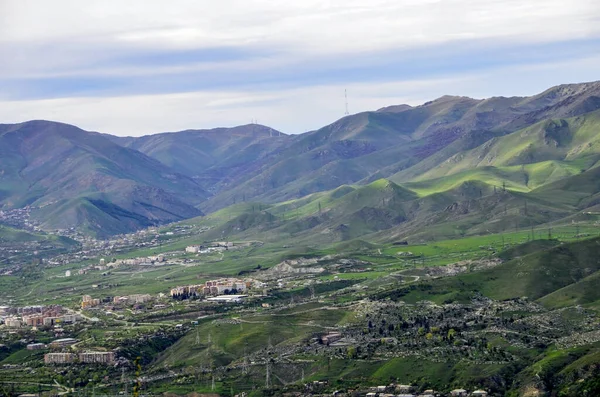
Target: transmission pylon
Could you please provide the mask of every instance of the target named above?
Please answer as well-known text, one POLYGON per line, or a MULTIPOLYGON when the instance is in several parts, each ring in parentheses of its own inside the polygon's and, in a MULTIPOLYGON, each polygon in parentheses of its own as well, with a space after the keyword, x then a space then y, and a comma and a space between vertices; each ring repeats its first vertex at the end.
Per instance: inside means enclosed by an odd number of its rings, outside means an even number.
POLYGON ((243 363, 242 372, 245 376, 249 372, 247 350, 247 346, 245 346, 244 349, 244 358, 243 363))
POLYGON ((348 104, 347 91, 345 88, 345 115, 349 115, 348 104))
POLYGON ((267 361, 266 372, 266 381, 265 386, 266 388, 270 388, 270 365, 269 361, 267 361))

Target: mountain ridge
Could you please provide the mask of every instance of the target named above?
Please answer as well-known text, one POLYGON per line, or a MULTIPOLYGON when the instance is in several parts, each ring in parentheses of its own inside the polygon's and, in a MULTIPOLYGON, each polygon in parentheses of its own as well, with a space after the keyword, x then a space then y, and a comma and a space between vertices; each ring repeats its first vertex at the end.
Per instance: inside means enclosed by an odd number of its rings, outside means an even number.
MULTIPOLYGON (((250 124, 234 127, 160 133, 138 137, 121 137, 83 130, 67 124, 38 120, 15 124, 0 124, 0 205, 10 208, 29 204, 51 206, 35 213, 45 227, 86 224, 88 218, 95 220, 90 228, 101 233, 103 228, 113 233, 126 230, 185 219, 212 212, 240 202, 252 201, 274 204, 334 190, 344 185, 366 186, 384 177, 415 194, 414 202, 448 191, 467 191, 481 181, 485 184, 477 188, 478 194, 485 195, 500 187, 523 192, 543 191, 544 185, 568 179, 598 165, 600 149, 595 145, 600 118, 600 82, 556 86, 530 97, 495 97, 483 99, 446 95, 418 106, 395 105, 347 116, 319 129, 296 135, 287 135, 267 126, 250 124)), ((373 210, 357 208, 361 216, 378 216, 373 210)), ((406 219, 400 212, 397 217, 382 213, 383 218, 406 219)))

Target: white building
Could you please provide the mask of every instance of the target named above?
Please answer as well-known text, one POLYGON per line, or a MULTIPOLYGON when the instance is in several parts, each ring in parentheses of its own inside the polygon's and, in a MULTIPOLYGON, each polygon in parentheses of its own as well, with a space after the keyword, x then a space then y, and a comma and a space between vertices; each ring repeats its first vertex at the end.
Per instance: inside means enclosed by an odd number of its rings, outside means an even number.
POLYGON ((67 270, 65 273, 65 277, 71 277, 71 270, 67 270))
POLYGON ((247 299, 247 295, 219 295, 221 296, 211 297, 207 298, 208 301, 218 302, 225 303, 238 303, 242 302, 246 297, 247 299))
POLYGON ((11 327, 16 328, 21 327, 22 323, 21 320, 15 317, 9 317, 4 320, 4 323, 7 327, 11 327))
POLYGON ((186 253, 198 253, 200 250, 200 246, 195 245, 193 246, 189 246, 185 248, 186 253))

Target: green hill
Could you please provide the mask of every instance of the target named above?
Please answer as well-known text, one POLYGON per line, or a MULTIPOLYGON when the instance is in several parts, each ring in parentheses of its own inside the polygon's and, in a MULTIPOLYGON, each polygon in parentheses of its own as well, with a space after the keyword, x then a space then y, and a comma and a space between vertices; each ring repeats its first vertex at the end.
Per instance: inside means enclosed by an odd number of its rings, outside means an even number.
MULTIPOLYGON (((571 301, 585 303, 594 302, 596 298, 593 293, 580 290, 578 295, 565 299, 565 295, 572 289, 594 282, 597 278, 597 273, 600 269, 600 238, 565 244, 550 248, 546 248, 542 245, 540 250, 517 257, 490 269, 432 281, 432 288, 429 293, 432 297, 437 296, 441 299, 451 299, 459 293, 480 293, 491 298, 500 300, 524 297, 554 306, 560 306, 571 301)), ((412 299, 410 293, 407 299, 412 299)))
MULTIPOLYGON (((600 83, 557 87, 532 98, 492 98, 484 100, 448 96, 414 107, 394 107, 348 116, 318 130, 296 136, 265 158, 247 164, 227 186, 219 185, 214 198, 201 205, 207 213, 245 198, 270 203, 285 201, 321 191, 331 190, 343 184, 369 183, 377 179, 388 178, 397 183, 408 182, 437 167, 457 161, 455 156, 493 142, 497 139, 540 123, 538 127, 544 125, 548 148, 561 140, 561 130, 552 131, 551 122, 543 122, 553 117, 579 116, 600 109, 600 101, 593 100, 600 92, 600 83)), ((548 149, 537 161, 567 161, 567 164, 555 163, 558 171, 554 173, 551 168, 525 170, 520 177, 516 169, 501 170, 510 174, 529 190, 539 184, 529 184, 527 180, 553 180, 565 175, 571 175, 580 164, 572 164, 570 159, 556 158, 555 151, 548 149)), ((527 158, 527 144, 520 142, 515 145, 511 144, 522 158, 527 158)), ((574 144, 584 137, 587 123, 580 130, 574 144)), ((428 179, 444 176, 450 172, 441 172, 437 176, 433 170, 428 179)), ((522 163, 508 163, 497 166, 519 165, 522 163)), ((581 151, 596 154, 595 149, 581 151)), ((526 139, 518 135, 515 140, 526 139)), ((466 164, 461 170, 470 168, 466 164)))
POLYGON ((0 125, 0 178, 1 204, 8 208, 18 208, 29 204, 38 209, 32 213, 46 228, 62 228, 86 226, 85 230, 103 235, 130 231, 153 224, 158 224, 180 220, 201 214, 194 206, 209 196, 194 180, 176 173, 163 164, 137 151, 119 146, 97 133, 90 133, 69 125, 44 121, 32 121, 20 124, 0 125))
POLYGON ((596 165, 600 159, 600 136, 598 132, 600 125, 600 112, 596 111, 576 118, 543 121, 532 126, 505 136, 494 138, 473 149, 457 153, 443 163, 418 176, 415 180, 420 181, 439 178, 462 173, 477 168, 488 168, 493 167, 506 172, 518 173, 518 166, 521 166, 522 184, 531 189, 566 176, 573 175, 596 165))

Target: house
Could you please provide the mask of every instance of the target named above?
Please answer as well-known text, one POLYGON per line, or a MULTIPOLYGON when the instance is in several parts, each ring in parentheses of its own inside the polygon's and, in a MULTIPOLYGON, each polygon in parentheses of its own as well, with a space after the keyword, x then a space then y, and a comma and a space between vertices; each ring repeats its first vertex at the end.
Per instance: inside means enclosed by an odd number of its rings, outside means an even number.
POLYGON ((41 315, 32 315, 30 316, 24 316, 23 319, 24 323, 29 326, 39 326, 44 325, 44 317, 41 315))
POLYGON ((323 343, 324 344, 329 345, 327 344, 333 343, 337 341, 342 338, 342 337, 341 333, 337 332, 329 332, 329 333, 321 338, 323 343))
POLYGON ((16 328, 21 327, 22 323, 21 320, 15 317, 9 317, 4 320, 4 324, 8 327, 16 328))
POLYGON ((413 388, 411 385, 402 385, 402 384, 396 386, 396 391, 401 393, 405 393, 406 394, 411 392, 413 388))
POLYGON ((483 397, 487 397, 488 393, 486 391, 482 390, 476 390, 470 394, 472 395, 470 396, 483 397))
POLYGON ((192 246, 190 246, 186 247, 185 252, 188 253, 198 253, 200 250, 200 246, 196 245, 192 246))
POLYGON ((464 389, 454 389, 456 390, 452 390, 450 394, 454 397, 466 397, 468 396, 468 392, 464 389))
POLYGON ((114 352, 84 352, 79 354, 79 361, 83 363, 101 363, 106 364, 114 362, 114 352))
POLYGON ((45 348, 46 346, 45 344, 41 343, 33 343, 27 345, 27 350, 40 350, 45 348))

